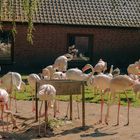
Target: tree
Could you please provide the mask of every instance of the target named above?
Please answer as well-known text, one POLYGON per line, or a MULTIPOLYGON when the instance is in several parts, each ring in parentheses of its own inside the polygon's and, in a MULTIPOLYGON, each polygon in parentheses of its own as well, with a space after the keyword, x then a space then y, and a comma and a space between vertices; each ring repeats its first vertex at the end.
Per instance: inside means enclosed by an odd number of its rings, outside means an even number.
MULTIPOLYGON (((28 22, 27 37, 27 41, 29 41, 32 45, 33 43, 33 32, 34 28, 33 23, 33 15, 35 11, 37 8, 38 0, 21 0, 21 2, 23 10, 25 13, 27 17, 28 22)), ((6 10, 6 12, 5 10, 6 14, 8 14, 12 20, 11 22, 13 27, 12 29, 12 33, 15 38, 15 34, 17 33, 16 28, 16 23, 15 18, 16 20, 16 15, 15 0, 0 0, 0 30, 4 29, 3 28, 3 24, 2 19, 3 19, 5 12, 4 14, 3 8, 7 9, 6 10)))

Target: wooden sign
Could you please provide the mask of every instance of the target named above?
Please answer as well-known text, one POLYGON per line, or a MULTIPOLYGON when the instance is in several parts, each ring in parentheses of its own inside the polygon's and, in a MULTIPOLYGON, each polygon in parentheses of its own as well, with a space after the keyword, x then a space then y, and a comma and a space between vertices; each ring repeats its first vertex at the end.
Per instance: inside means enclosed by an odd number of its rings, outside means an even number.
POLYGON ((39 80, 36 84, 36 92, 35 96, 36 104, 36 121, 38 121, 38 103, 37 92, 40 86, 44 84, 49 84, 53 85, 56 89, 56 95, 69 95, 70 97, 70 120, 72 120, 72 109, 73 111, 72 107, 73 109, 72 104, 72 95, 77 95, 81 94, 82 98, 82 125, 84 128, 85 124, 85 96, 84 89, 85 81, 81 81, 67 80, 39 80))
POLYGON ((83 81, 66 80, 41 80, 37 82, 37 90, 39 87, 40 86, 44 84, 49 84, 53 85, 56 89, 57 93, 56 91, 56 95, 75 95, 82 94, 82 84, 83 86, 85 82, 83 81))

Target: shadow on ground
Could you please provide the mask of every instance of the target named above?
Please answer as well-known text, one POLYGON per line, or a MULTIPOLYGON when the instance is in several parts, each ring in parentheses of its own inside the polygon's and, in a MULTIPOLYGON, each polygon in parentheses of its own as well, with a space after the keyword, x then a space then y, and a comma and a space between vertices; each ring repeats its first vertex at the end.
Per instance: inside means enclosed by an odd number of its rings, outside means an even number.
POLYGON ((105 133, 98 130, 100 129, 96 128, 94 131, 94 133, 87 134, 83 134, 80 136, 85 138, 86 137, 94 137, 94 138, 98 137, 102 137, 107 136, 116 135, 117 133, 118 132, 110 133, 105 133))

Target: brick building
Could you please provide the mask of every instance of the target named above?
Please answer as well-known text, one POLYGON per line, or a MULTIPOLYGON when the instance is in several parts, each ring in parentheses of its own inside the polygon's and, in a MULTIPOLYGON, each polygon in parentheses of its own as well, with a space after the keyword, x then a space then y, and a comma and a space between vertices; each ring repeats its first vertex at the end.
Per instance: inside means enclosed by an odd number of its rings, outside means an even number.
POLYGON ((78 57, 73 60, 69 63, 69 67, 82 67, 86 63, 90 63, 94 65, 101 58, 108 62, 108 67, 112 64, 116 67, 120 67, 123 71, 128 65, 128 64, 132 63, 140 58, 140 17, 139 4, 138 0, 118 0, 114 1, 106 0, 62 0, 40 0, 36 11, 34 15, 34 22, 35 30, 33 34, 34 38, 33 45, 29 44, 26 39, 27 27, 27 18, 24 13, 21 6, 21 0, 15 0, 16 16, 16 21, 17 35, 14 41, 10 33, 11 26, 10 22, 11 20, 8 14, 5 13, 4 17, 2 18, 3 24, 3 30, 0 34, 1 43, 10 44, 9 47, 4 47, 8 50, 5 54, 0 49, 0 62, 4 71, 13 70, 11 71, 30 72, 39 72, 43 68, 48 65, 54 62, 55 58, 68 52, 68 47, 74 44, 78 51, 78 57), (88 58, 88 61, 81 59, 80 54, 88 58))

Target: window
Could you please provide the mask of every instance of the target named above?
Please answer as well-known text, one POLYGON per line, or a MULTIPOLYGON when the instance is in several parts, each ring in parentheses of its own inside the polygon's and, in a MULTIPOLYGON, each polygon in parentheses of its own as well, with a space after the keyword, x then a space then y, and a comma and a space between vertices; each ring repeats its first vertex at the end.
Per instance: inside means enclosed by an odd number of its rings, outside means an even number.
POLYGON ((73 54, 74 57, 73 60, 80 60, 87 61, 91 60, 92 53, 93 37, 92 35, 75 35, 71 34, 69 35, 68 36, 68 53, 73 54))
POLYGON ((0 31, 0 64, 4 64, 11 63, 13 60, 13 56, 12 58, 13 50, 12 52, 13 48, 12 50, 13 43, 13 39, 12 34, 10 31, 0 31))

